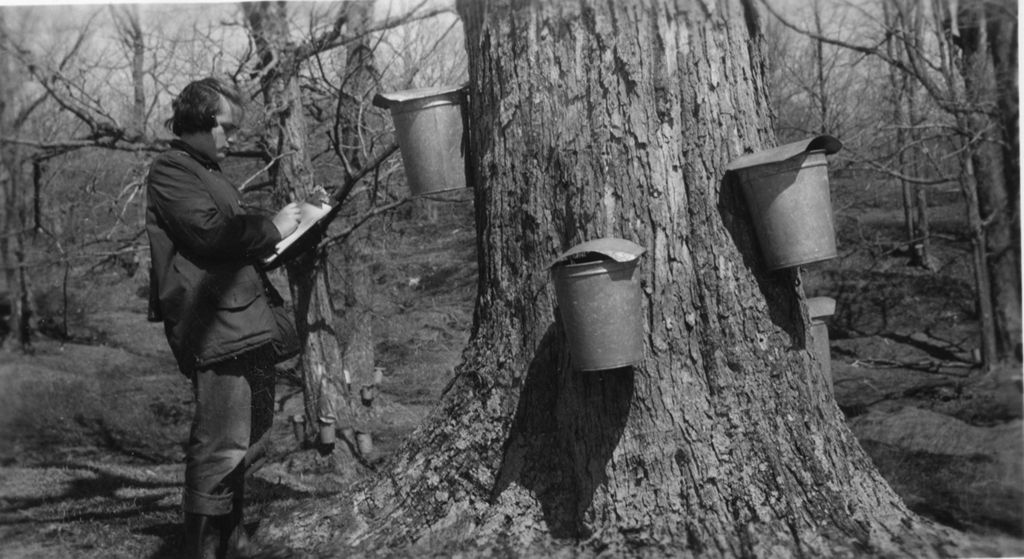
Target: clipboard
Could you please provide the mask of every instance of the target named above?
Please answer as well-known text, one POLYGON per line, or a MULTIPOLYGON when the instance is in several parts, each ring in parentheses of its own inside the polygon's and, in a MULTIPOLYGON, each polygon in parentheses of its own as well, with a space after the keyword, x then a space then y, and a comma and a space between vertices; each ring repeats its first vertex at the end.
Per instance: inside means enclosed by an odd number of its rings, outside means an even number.
POLYGON ((271 269, 280 265, 289 260, 296 255, 306 250, 319 241, 323 229, 322 225, 329 222, 333 208, 330 204, 306 201, 300 205, 300 221, 296 230, 275 245, 274 253, 263 259, 262 263, 265 269, 271 269))

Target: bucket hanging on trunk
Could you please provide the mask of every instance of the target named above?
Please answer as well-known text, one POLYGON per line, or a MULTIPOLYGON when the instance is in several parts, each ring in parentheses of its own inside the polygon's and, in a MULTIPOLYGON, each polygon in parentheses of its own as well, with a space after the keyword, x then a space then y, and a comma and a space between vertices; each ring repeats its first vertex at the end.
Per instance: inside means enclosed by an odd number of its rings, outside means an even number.
POLYGON ((813 297, 806 300, 811 327, 811 341, 812 349, 822 364, 822 369, 828 384, 830 392, 834 393, 834 383, 831 368, 830 345, 828 328, 825 320, 834 314, 836 306, 835 299, 827 297, 813 297))
POLYGON ((803 265, 837 257, 833 212, 830 196, 826 155, 837 152, 843 145, 834 137, 824 135, 737 158, 728 164, 727 169, 736 173, 752 216, 754 228, 768 269, 773 270, 803 265))
POLYGON ((410 90, 376 95, 373 101, 373 105, 390 109, 407 179, 413 196, 421 195, 466 187, 466 144, 464 124, 465 89, 461 87, 446 87, 410 90))
POLYGON ((638 262, 645 249, 627 240, 611 238, 602 238, 577 245, 559 256, 550 267, 559 311, 566 335, 573 366, 576 370, 587 371, 610 369, 634 365, 642 359, 644 349, 638 262))

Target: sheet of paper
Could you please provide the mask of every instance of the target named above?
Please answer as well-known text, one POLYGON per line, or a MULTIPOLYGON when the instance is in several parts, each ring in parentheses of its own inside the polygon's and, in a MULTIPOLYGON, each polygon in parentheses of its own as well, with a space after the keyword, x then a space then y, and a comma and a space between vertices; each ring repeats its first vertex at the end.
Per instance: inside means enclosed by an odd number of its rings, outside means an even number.
POLYGON ((330 204, 323 203, 319 205, 305 202, 300 207, 300 221, 298 227, 294 232, 283 239, 275 246, 275 253, 263 260, 265 264, 272 264, 284 251, 298 240, 307 232, 324 216, 328 214, 332 208, 330 204))

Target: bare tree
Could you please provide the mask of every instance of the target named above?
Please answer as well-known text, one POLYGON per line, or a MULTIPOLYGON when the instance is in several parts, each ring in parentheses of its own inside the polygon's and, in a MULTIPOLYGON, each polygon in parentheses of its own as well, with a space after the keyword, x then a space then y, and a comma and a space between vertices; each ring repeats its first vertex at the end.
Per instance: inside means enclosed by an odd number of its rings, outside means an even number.
POLYGON ((134 140, 143 140, 146 136, 147 104, 147 97, 145 93, 145 58, 147 51, 145 38, 139 16, 138 5, 111 6, 110 10, 118 30, 119 37, 124 48, 131 65, 132 91, 131 117, 127 126, 128 131, 127 136, 134 140))
MULTIPOLYGON (((893 122, 896 129, 892 150, 896 154, 896 162, 902 174, 896 179, 900 182, 904 212, 905 236, 911 265, 934 270, 930 253, 930 235, 927 205, 927 192, 922 184, 913 181, 908 177, 921 176, 920 161, 924 158, 919 152, 921 141, 917 96, 918 89, 910 75, 891 65, 888 69, 893 122)), ((886 27, 892 29, 900 29, 903 36, 921 36, 923 23, 922 12, 908 14, 896 9, 888 2, 882 2, 883 21, 886 27), (903 20, 906 15, 913 17, 912 21, 903 20)), ((906 60, 905 47, 893 34, 886 34, 886 55, 894 60, 906 60)))
MULTIPOLYGON (((271 160, 270 171, 278 201, 303 200, 322 195, 322 185, 316 184, 308 122, 301 84, 302 65, 324 52, 349 44, 370 32, 365 27, 352 34, 348 29, 351 6, 344 5, 337 9, 328 26, 316 30, 304 40, 297 41, 290 33, 287 3, 243 3, 243 14, 254 44, 258 63, 255 69, 269 125, 263 135, 271 160)), ((307 416, 317 419, 323 428, 333 429, 338 419, 338 411, 347 399, 348 384, 345 380, 343 356, 335 326, 335 310, 331 303, 327 264, 322 252, 318 251, 305 258, 296 259, 287 266, 300 332, 305 341, 302 362, 307 416)), ((347 180, 336 188, 335 203, 343 204, 359 179, 396 149, 391 145, 357 171, 346 170, 347 180)), ((376 31, 392 28, 417 18, 429 17, 438 11, 432 10, 407 13, 373 26, 376 31)), ((347 166, 352 153, 343 148, 339 152, 347 166)), ((335 141, 346 140, 342 133, 335 141)))
MULTIPOLYGON (((32 203, 31 190, 25 186, 34 181, 38 186, 40 165, 31 165, 23 153, 25 146, 18 142, 2 141, 0 145, 0 194, 4 203, 0 218, 0 261, 9 295, 10 314, 8 318, 8 330, 14 334, 3 343, 6 349, 17 347, 28 349, 31 342, 29 321, 32 311, 29 275, 26 251, 30 243, 29 236, 39 229, 39 214, 29 210, 32 203)), ((33 70, 18 62, 24 51, 16 48, 17 40, 25 38, 16 36, 17 31, 9 27, 7 19, 0 20, 0 65, 6 78, 4 86, 0 90, 0 139, 18 138, 29 128, 30 118, 48 97, 48 91, 26 90, 27 77, 33 70)), ((87 30, 87 25, 64 57, 64 61, 71 60, 81 46, 87 30)))
MULTIPOLYGON (((958 12, 945 15, 952 18, 947 36, 960 47, 959 72, 963 79, 964 111, 958 113, 957 121, 964 133, 965 162, 964 173, 968 198, 977 197, 977 215, 972 205, 971 225, 975 247, 976 267, 985 269, 990 287, 987 301, 981 284, 982 348, 985 364, 1016 357, 1019 361, 1021 348, 1021 286, 1018 135, 1017 84, 1017 4, 1011 0, 996 0, 984 2, 966 2, 958 6, 958 12), (992 314, 984 312, 990 305, 992 314)), ((943 2, 936 2, 936 10, 946 6, 943 2)), ((979 284, 985 280, 979 272, 979 284)))
MULTIPOLYGON (((966 203, 966 221, 972 244, 983 362, 986 368, 1000 361, 1020 359, 1021 335, 1021 279, 1019 249, 1019 206, 1018 187, 1019 163, 1016 159, 1017 147, 1016 84, 1010 76, 1016 76, 1015 42, 1017 21, 1016 3, 1008 0, 955 4, 953 13, 945 2, 896 2, 891 4, 899 13, 897 21, 910 22, 922 16, 928 25, 892 29, 883 27, 879 32, 900 40, 905 58, 891 55, 885 40, 869 43, 843 40, 796 25, 772 7, 771 3, 761 0, 775 18, 788 27, 824 43, 835 45, 879 60, 910 77, 948 117, 959 164, 958 178, 966 203)), ((929 180, 916 177, 908 180, 924 183, 944 182, 945 176, 929 180)))
MULTIPOLYGON (((343 59, 339 56, 341 83, 337 104, 336 119, 342 122, 338 130, 343 148, 341 155, 347 169, 358 168, 367 160, 362 151, 370 142, 364 137, 382 128, 384 117, 379 110, 372 107, 371 99, 380 89, 380 75, 375 64, 373 39, 367 31, 372 27, 373 2, 364 1, 347 4, 348 28, 355 38, 346 46, 343 59)), ((370 228, 362 227, 339 247, 343 301, 340 306, 344 340, 343 366, 348 370, 353 390, 366 390, 368 395, 372 395, 377 379, 375 373, 375 344, 373 322, 373 295, 367 250, 371 243, 370 228)), ((351 197, 349 203, 357 215, 370 211, 375 201, 367 188, 365 196, 351 197)), ((349 415, 356 422, 357 413, 350 407, 349 415)), ((349 393, 351 407, 357 399, 349 393)), ((361 431, 368 431, 366 425, 358 425, 361 431)))

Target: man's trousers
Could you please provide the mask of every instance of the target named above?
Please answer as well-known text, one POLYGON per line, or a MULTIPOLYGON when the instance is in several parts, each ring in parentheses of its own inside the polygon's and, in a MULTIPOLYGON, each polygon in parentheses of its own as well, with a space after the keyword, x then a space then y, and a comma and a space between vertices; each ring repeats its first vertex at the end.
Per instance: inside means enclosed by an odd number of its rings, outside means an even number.
POLYGON ((232 511, 234 495, 241 492, 246 470, 265 454, 274 413, 275 391, 275 374, 269 350, 259 349, 197 371, 192 378, 195 401, 195 410, 186 455, 185 486, 183 501, 184 512, 213 516, 225 515, 232 511))

